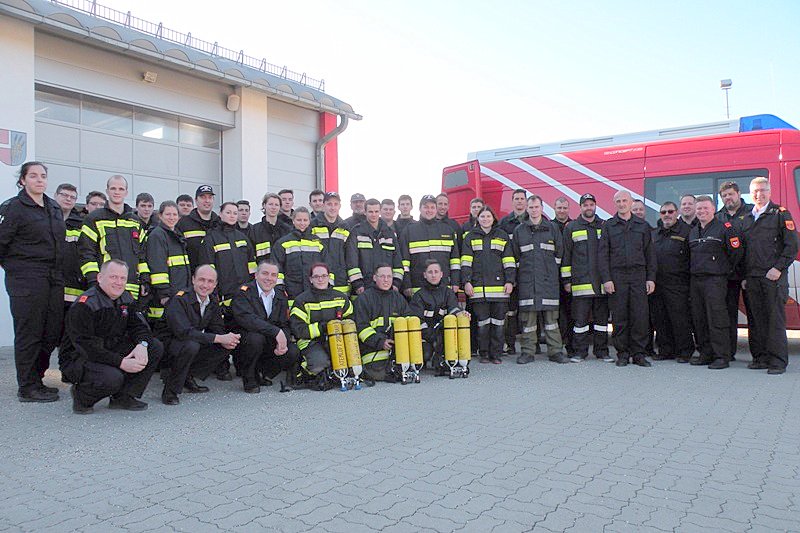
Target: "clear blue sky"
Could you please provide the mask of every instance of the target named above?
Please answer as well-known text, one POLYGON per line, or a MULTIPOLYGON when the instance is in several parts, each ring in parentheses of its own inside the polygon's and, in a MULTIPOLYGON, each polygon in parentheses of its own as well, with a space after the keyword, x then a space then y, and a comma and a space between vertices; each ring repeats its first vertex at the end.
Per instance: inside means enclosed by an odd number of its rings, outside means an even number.
POLYGON ((347 195, 356 190, 379 197, 438 192, 442 167, 464 161, 468 151, 709 122, 725 118, 725 99, 718 82, 725 77, 734 80, 730 96, 731 117, 771 112, 800 128, 800 38, 798 32, 800 1, 680 1, 658 2, 624 1, 425 1, 309 0, 302 2, 200 2, 185 0, 98 0, 104 4, 192 35, 326 80, 327 92, 352 104, 365 120, 352 123, 340 140, 340 190, 347 195))

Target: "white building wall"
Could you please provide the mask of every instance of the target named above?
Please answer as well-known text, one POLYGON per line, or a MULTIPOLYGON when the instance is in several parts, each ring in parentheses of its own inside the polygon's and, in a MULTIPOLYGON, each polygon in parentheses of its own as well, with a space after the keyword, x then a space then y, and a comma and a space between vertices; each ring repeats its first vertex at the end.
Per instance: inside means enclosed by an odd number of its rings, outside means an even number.
POLYGON ((270 100, 269 109, 269 127, 267 140, 269 191, 276 192, 285 188, 294 190, 295 206, 308 206, 308 193, 316 188, 316 164, 315 153, 316 143, 319 138, 319 113, 275 100, 270 100))
MULTIPOLYGON (((0 100, 0 129, 23 132, 27 134, 27 148, 26 161, 34 158, 35 151, 34 98, 33 86, 34 70, 34 31, 31 25, 21 23, 0 15, 0 57, 5 58, 2 78, 3 96, 0 100)), ((13 326, 9 308, 9 301, 6 291, 2 290, 0 294, 0 346, 8 346, 13 344, 13 326)), ((15 185, 19 165, 13 166, 0 163, 0 198, 3 200, 17 194, 18 190, 15 185)), ((0 268, 0 280, 4 281, 4 274, 0 268)))

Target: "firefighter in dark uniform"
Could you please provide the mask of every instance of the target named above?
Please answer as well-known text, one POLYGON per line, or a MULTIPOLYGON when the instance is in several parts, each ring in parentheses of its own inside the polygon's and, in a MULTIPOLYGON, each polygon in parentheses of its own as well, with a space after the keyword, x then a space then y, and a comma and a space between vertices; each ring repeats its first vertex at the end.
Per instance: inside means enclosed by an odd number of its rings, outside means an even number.
POLYGON ((64 278, 64 293, 65 313, 71 305, 86 289, 86 282, 80 270, 80 261, 78 251, 78 241, 83 223, 83 215, 75 206, 77 198, 77 188, 70 184, 62 184, 57 187, 55 199, 60 207, 66 227, 66 233, 64 255, 64 259, 62 263, 62 270, 64 278))
POLYGON ((725 300, 727 289, 727 279, 744 256, 744 245, 740 233, 728 222, 722 223, 714 217, 714 202, 710 196, 697 196, 696 201, 696 212, 699 223, 690 230, 689 237, 691 276, 691 300, 693 320, 698 341, 699 356, 691 359, 690 363, 694 365, 707 365, 711 369, 723 369, 729 367, 730 348, 729 323, 725 300))
POLYGON ((360 294, 374 284, 373 277, 369 272, 374 272, 377 266, 381 264, 391 265, 393 273, 393 287, 401 289, 404 272, 397 237, 393 231, 380 216, 380 204, 374 199, 369 199, 366 204, 366 221, 356 224, 350 231, 350 236, 347 242, 346 258, 348 278, 355 294, 360 294))
POLYGON ((137 311, 135 301, 126 288, 128 265, 121 260, 113 259, 103 263, 97 275, 97 283, 83 294, 69 310, 66 320, 66 337, 60 349, 63 353, 61 370, 72 384, 73 410, 76 414, 87 414, 93 412, 93 406, 104 397, 110 397, 108 408, 140 411, 147 408, 147 403, 138 400, 142 395, 163 354, 163 344, 154 337, 141 312, 137 311))
POLYGON ((261 221, 251 226, 250 231, 248 236, 255 249, 256 257, 257 262, 271 258, 272 247, 276 241, 290 232, 292 228, 278 219, 278 215, 280 212, 281 201, 279 195, 272 193, 267 193, 264 197, 262 203, 262 210, 264 214, 261 221))
POLYGON ((317 389, 322 391, 331 389, 331 361, 327 344, 327 324, 330 320, 350 318, 353 313, 353 307, 348 297, 330 287, 329 271, 325 263, 315 263, 307 273, 311 287, 297 296, 294 300, 290 315, 290 326, 302 356, 301 364, 304 383, 314 382, 317 389))
POLYGON ((459 287, 460 259, 456 235, 448 224, 436 219, 436 199, 431 195, 424 195, 420 203, 420 221, 411 224, 404 231, 400 239, 401 245, 402 262, 404 269, 403 289, 408 298, 423 285, 427 259, 434 259, 446 269, 443 273, 443 284, 452 286, 455 291, 459 287))
POLYGON ((745 276, 745 291, 752 310, 753 322, 751 326, 753 362, 747 368, 768 369, 768 373, 774 375, 783 374, 788 364, 788 347, 785 324, 785 305, 788 298, 788 288, 787 271, 795 259, 798 252, 798 240, 794 222, 791 215, 785 208, 770 201, 771 195, 770 184, 766 178, 756 178, 750 182, 750 191, 755 204, 750 214, 745 217, 744 230, 746 237, 745 276))
POLYGON ((354 307, 354 318, 359 338, 362 364, 369 380, 395 381, 394 369, 391 364, 394 342, 392 326, 395 318, 409 315, 409 306, 404 297, 397 291, 393 289, 393 274, 392 267, 384 263, 375 267, 371 286, 357 297, 354 307))
POLYGON ((479 227, 478 216, 485 206, 485 203, 482 198, 473 198, 470 203, 470 214, 468 219, 461 225, 461 233, 462 237, 470 231, 479 227))
POLYGON ((273 379, 282 371, 286 372, 288 387, 282 385, 281 392, 291 391, 297 373, 300 353, 295 343, 291 341, 288 300, 285 290, 281 286, 277 286, 279 266, 273 261, 265 260, 259 263, 254 281, 240 287, 239 292, 234 296, 231 309, 236 328, 242 334, 242 343, 239 349, 244 391, 250 393, 260 393, 260 385, 271 385, 273 379))
MULTIPOLYGON (((752 211, 753 205, 742 200, 738 184, 730 180, 722 184, 719 189, 720 199, 724 202, 724 206, 715 214, 716 218, 722 222, 730 222, 744 237, 744 219, 752 211)), ((734 361, 738 343, 739 304, 740 294, 743 295, 742 284, 744 273, 745 262, 741 261, 737 269, 729 276, 726 304, 728 310, 730 326, 730 360, 734 361)), ((747 298, 743 298, 748 327, 753 322, 747 298)), ((747 340, 752 340, 750 333, 747 340)))
POLYGON ((365 207, 366 199, 364 195, 360 193, 354 193, 351 197, 350 204, 352 215, 343 221, 346 229, 350 229, 359 223, 364 222, 366 218, 365 213, 365 207))
POLYGON ((78 243, 82 271, 90 287, 94 285, 96 276, 100 266, 109 259, 120 259, 128 265, 128 282, 125 288, 135 300, 149 295, 149 269, 147 264, 144 244, 146 236, 141 227, 141 223, 128 204, 124 202, 128 189, 128 182, 123 176, 113 175, 107 182, 108 201, 105 207, 97 209, 85 217, 78 243))
POLYGON ((247 236, 239 230, 237 225, 238 209, 234 202, 224 202, 220 208, 220 224, 206 232, 199 256, 201 264, 209 264, 214 266, 218 273, 217 290, 220 297, 220 304, 229 308, 231 299, 241 285, 245 284, 252 280, 256 267, 254 250, 247 236))
POLYGON ((655 290, 656 258, 649 227, 645 220, 633 215, 631 211, 632 197, 628 191, 619 191, 613 196, 618 213, 605 222, 598 248, 598 265, 605 292, 610 295, 609 300, 613 329, 612 339, 617 350, 617 366, 626 366, 632 356, 634 364, 645 367, 652 366, 645 356, 649 328, 648 295, 655 290))
POLYGON ((459 306, 455 292, 443 280, 443 269, 441 263, 434 259, 427 259, 423 274, 424 280, 421 287, 412 296, 409 306, 410 314, 420 318, 422 331, 424 364, 434 369, 436 375, 443 376, 446 372, 446 365, 444 361, 443 328, 442 323, 444 316, 450 314, 454 315, 467 314, 459 306))
POLYGON ((461 275, 465 292, 469 300, 477 331, 477 345, 481 363, 501 363, 500 357, 503 349, 503 330, 509 299, 516 278, 516 266, 510 238, 505 231, 497 226, 497 219, 493 210, 485 205, 476 216, 478 227, 464 233, 463 243, 461 275))
MULTIPOLYGON (((499 225, 513 240, 513 234, 514 230, 517 226, 528 218, 526 207, 527 191, 523 189, 515 189, 512 194, 512 211, 500 221, 499 225)), ((516 337, 519 332, 518 313, 518 289, 516 285, 510 297, 505 326, 505 338, 506 348, 505 353, 509 355, 516 355, 516 337)))
POLYGON ((213 212, 215 194, 211 185, 201 185, 196 190, 195 199, 197 206, 186 216, 182 216, 176 227, 182 232, 186 241, 188 254, 192 271, 201 263, 200 256, 201 245, 208 231, 219 224, 219 216, 213 212))
POLYGON ((311 233, 320 239, 323 246, 322 251, 322 259, 328 265, 331 275, 331 281, 333 288, 347 295, 351 294, 348 282, 346 259, 345 260, 346 247, 350 234, 350 226, 345 226, 345 222, 339 215, 341 201, 338 192, 327 192, 324 197, 324 211, 311 222, 311 233))
POLYGON ((294 211, 292 215, 293 229, 286 235, 278 240, 272 247, 272 258, 279 266, 279 284, 282 284, 289 298, 290 309, 294 299, 301 293, 311 288, 312 284, 308 275, 311 266, 322 261, 323 245, 319 238, 311 233, 310 222, 310 214, 306 208, 300 207, 294 211))
POLYGON ((449 199, 446 193, 440 193, 436 198, 436 209, 437 211, 436 218, 449 226, 456 237, 457 244, 460 250, 463 234, 461 227, 456 221, 449 217, 449 199))
POLYGON ((227 330, 223 317, 222 308, 214 291, 217 285, 217 272, 209 265, 199 265, 191 279, 191 286, 176 292, 167 305, 165 313, 166 327, 162 329, 161 338, 165 344, 167 357, 162 372, 164 387, 162 393, 162 402, 166 405, 179 405, 179 396, 184 389, 191 393, 204 393, 209 391, 208 387, 199 385, 195 379, 204 380, 223 363, 228 360, 229 353, 239 345, 240 335, 227 330))
POLYGON ((679 218, 677 205, 673 202, 664 202, 660 208, 660 219, 652 232, 652 239, 657 259, 656 288, 650 298, 650 312, 655 329, 659 353, 653 358, 659 360, 676 359, 680 363, 688 363, 694 351, 690 314, 686 312, 690 301, 690 261, 689 234, 691 227, 679 218))
POLYGON ((596 216, 596 199, 591 193, 580 196, 580 216, 566 225, 564 233, 564 254, 560 270, 563 287, 571 296, 571 316, 574 322, 573 331, 573 350, 570 361, 579 363, 587 359, 591 342, 595 358, 608 362, 613 362, 608 350, 608 297, 604 292, 597 265, 598 260, 597 255, 599 240, 602 234, 603 220, 596 216))
POLYGON ((397 236, 399 238, 404 230, 412 223, 416 221, 410 213, 413 206, 413 200, 408 194, 399 195, 398 202, 398 209, 400 213, 395 220, 394 229, 397 236))
POLYGON ((563 352, 563 346, 558 323, 559 310, 560 266, 563 255, 563 239, 555 224, 543 217, 543 205, 540 197, 533 195, 527 199, 528 219, 515 228, 513 238, 514 256, 518 258, 517 284, 519 292, 519 300, 521 335, 521 354, 517 359, 518 365, 533 362, 538 341, 537 314, 543 312, 547 354, 550 361, 558 363, 569 363, 569 359, 563 352))
POLYGON ((177 203, 170 201, 164 201, 159 208, 159 224, 151 230, 146 243, 146 256, 151 278, 153 297, 148 312, 148 318, 152 324, 159 321, 163 316, 166 304, 177 292, 189 288, 191 281, 191 269, 186 246, 186 241, 181 232, 176 227, 179 217, 177 203))
POLYGON ((9 298, 14 327, 14 351, 18 388, 18 399, 22 402, 49 402, 58 400, 58 389, 43 385, 42 377, 49 363, 50 355, 59 342, 64 308, 64 283, 62 271, 66 231, 63 217, 58 204, 45 194, 47 186, 47 168, 40 162, 26 162, 21 168, 17 184, 21 189, 17 196, 0 205, 0 265, 5 271, 5 284, 9 298))

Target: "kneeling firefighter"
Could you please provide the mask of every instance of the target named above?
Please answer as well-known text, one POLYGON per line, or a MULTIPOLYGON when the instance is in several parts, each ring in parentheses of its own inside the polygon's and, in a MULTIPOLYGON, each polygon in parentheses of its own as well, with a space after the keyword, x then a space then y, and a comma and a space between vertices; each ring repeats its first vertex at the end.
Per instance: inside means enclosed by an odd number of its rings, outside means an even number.
POLYGON ((375 269, 373 276, 374 285, 367 289, 356 299, 354 315, 360 343, 361 357, 365 372, 372 379, 393 382, 397 381, 392 355, 395 345, 392 332, 395 319, 409 315, 409 306, 405 299, 393 286, 393 271, 390 265, 381 262, 375 269))
POLYGON ((413 296, 410 303, 410 314, 419 317, 422 323, 423 351, 425 366, 430 365, 438 375, 446 375, 449 371, 450 375, 462 374, 466 377, 469 373, 469 323, 470 315, 459 307, 456 296, 451 288, 441 283, 443 272, 439 262, 431 259, 426 262, 422 287, 413 296), (461 328, 465 327, 467 332, 467 341, 461 343, 466 352, 460 355, 458 349, 448 349, 451 343, 445 344, 445 327, 450 328, 450 319, 446 325, 443 318, 448 315, 461 318, 461 328))
MULTIPOLYGON (((316 263, 311 266, 309 274, 311 288, 300 293, 294 300, 290 315, 290 327, 301 353, 301 374, 298 386, 315 381, 317 390, 329 390, 332 385, 332 364, 328 343, 328 324, 333 320, 331 335, 340 336, 341 321, 351 316, 353 312, 353 308, 348 297, 330 286, 329 270, 325 263, 316 263)), ((334 345, 340 347, 338 340, 334 345)))

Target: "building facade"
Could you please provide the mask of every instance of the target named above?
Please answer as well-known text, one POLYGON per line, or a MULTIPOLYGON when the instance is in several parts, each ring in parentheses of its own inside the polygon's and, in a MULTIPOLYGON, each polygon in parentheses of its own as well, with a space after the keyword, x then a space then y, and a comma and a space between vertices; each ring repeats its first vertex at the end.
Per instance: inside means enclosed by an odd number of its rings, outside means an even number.
MULTIPOLYGON (((103 190, 110 174, 121 174, 129 180, 129 204, 139 192, 150 192, 158 203, 185 193, 192 195, 200 184, 214 185, 218 200, 251 199, 254 222, 261 216, 257 205, 264 193, 291 187, 300 205, 314 188, 338 190, 336 135, 346 127, 349 119, 361 120, 350 105, 324 93, 324 83, 288 71, 278 72, 266 62, 256 63, 246 56, 231 57, 224 49, 204 50, 206 43, 126 15, 83 0, 56 3, 44 0, 0 0, 0 50, 5 66, 2 76, 5 98, 0 99, 0 199, 16 195, 15 174, 23 161, 40 160, 48 164, 50 195, 59 183, 70 182, 78 187, 80 203, 90 190, 103 190)), ((0 290, 0 346, 12 345, 13 337, 7 294, 0 290)))

